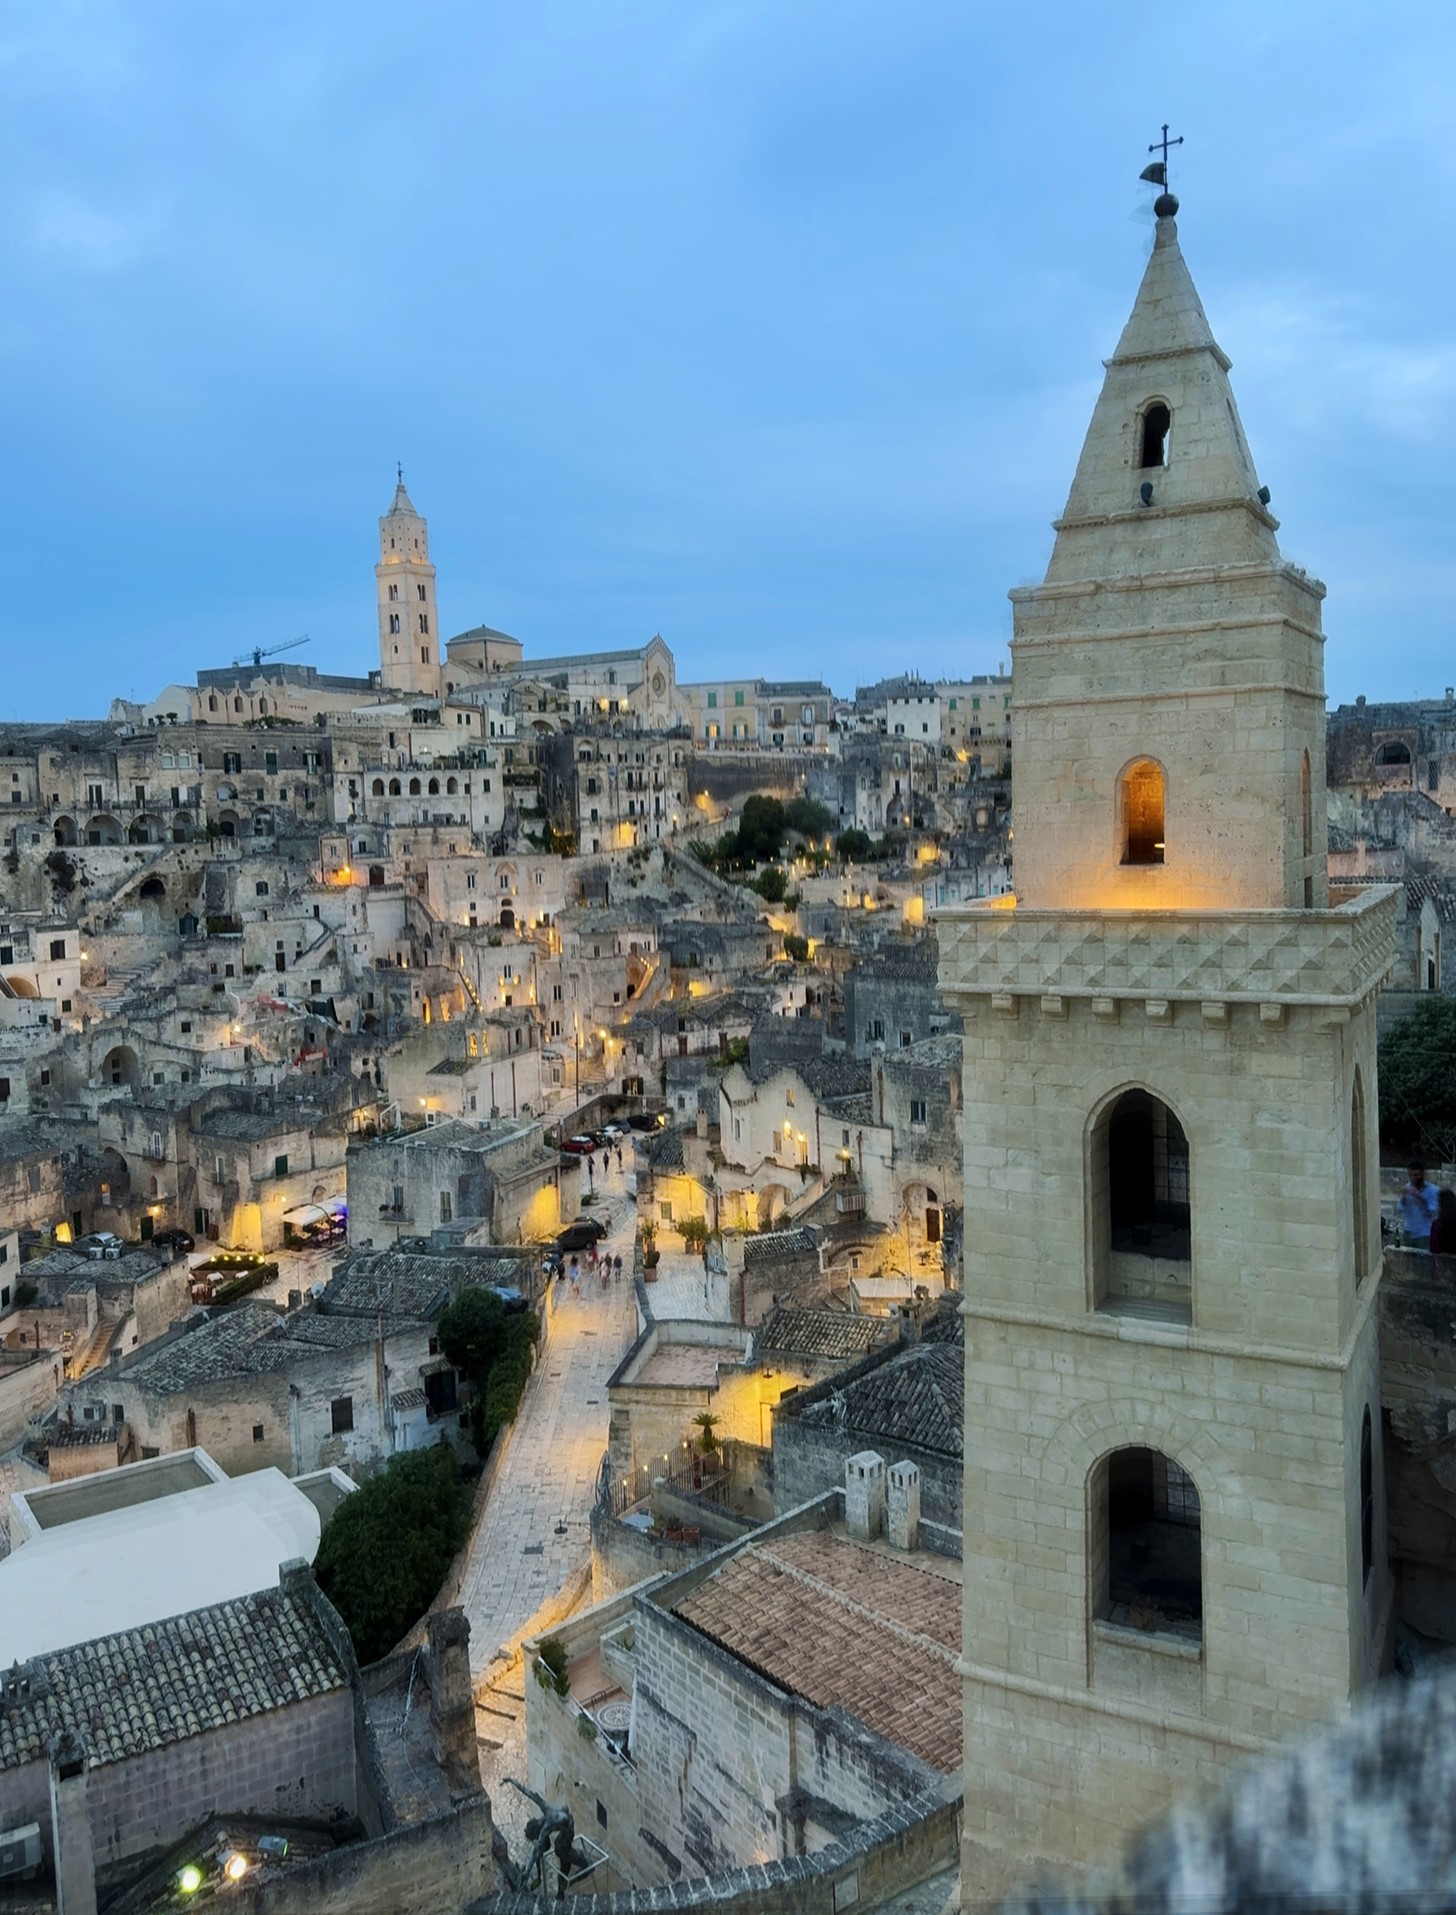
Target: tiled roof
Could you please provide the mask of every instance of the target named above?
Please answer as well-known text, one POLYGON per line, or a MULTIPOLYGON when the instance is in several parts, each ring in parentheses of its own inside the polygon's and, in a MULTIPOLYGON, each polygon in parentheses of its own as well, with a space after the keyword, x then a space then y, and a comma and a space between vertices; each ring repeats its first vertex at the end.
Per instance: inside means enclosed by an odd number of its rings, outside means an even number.
POLYGON ((954 1343, 964 1346, 964 1320, 960 1312, 959 1293, 951 1292, 941 1299, 936 1309, 923 1319, 920 1331, 921 1343, 954 1343))
POLYGON ((648 1164, 655 1170, 679 1170, 685 1168, 685 1157, 681 1132, 673 1128, 667 1128, 658 1133, 649 1144, 646 1154, 648 1164))
MULTIPOLYGON (((235 1376, 276 1372, 329 1351, 353 1347, 374 1340, 378 1318, 374 1315, 322 1317, 310 1312, 285 1319, 266 1304, 244 1303, 126 1357, 117 1370, 104 1372, 137 1384, 148 1394, 168 1394, 235 1376)), ((386 1311, 383 1326, 386 1335, 421 1320, 386 1311)))
POLYGON ((744 1245, 745 1265, 772 1263, 807 1254, 817 1255, 818 1241, 815 1231, 799 1227, 781 1231, 758 1234, 747 1238, 744 1245))
POLYGON ((371 1316, 378 1311, 413 1320, 432 1319, 461 1290, 484 1284, 520 1285, 523 1264, 529 1263, 529 1255, 466 1253, 456 1255, 392 1250, 355 1253, 337 1269, 321 1302, 326 1315, 371 1316))
POLYGON ((349 1677, 313 1611, 282 1589, 272 1589, 37 1658, 24 1669, 31 1679, 32 1695, 0 1706, 0 1771, 45 1759, 50 1737, 67 1728, 81 1736, 94 1766, 120 1761, 344 1686, 349 1677))
POLYGON ((674 1613, 782 1688, 822 1708, 839 1708, 944 1774, 960 1767, 962 1742, 960 1685, 953 1674, 961 1640, 961 1589, 954 1579, 913 1561, 819 1530, 777 1538, 741 1549, 673 1608, 674 1613))
POLYGON ((951 1457, 962 1457, 964 1436, 964 1353, 957 1345, 938 1342, 913 1346, 805 1409, 805 1421, 830 1422, 883 1443, 904 1443, 951 1457))
POLYGON ((803 1355, 841 1358, 847 1362, 869 1353, 881 1339, 891 1334, 887 1319, 856 1315, 830 1310, 796 1310, 776 1307, 758 1328, 757 1348, 779 1350, 803 1355))

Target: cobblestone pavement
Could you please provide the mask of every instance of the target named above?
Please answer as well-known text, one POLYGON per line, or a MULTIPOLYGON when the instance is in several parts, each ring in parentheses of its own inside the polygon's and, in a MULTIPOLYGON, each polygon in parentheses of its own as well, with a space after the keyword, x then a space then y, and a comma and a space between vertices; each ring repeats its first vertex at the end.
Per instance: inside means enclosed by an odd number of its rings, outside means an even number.
MULTIPOLYGON (((608 1429, 606 1382, 636 1334, 635 1296, 629 1276, 608 1287, 582 1265, 579 1290, 566 1281, 554 1285, 546 1343, 471 1546, 459 1599, 471 1623, 471 1664, 478 1680, 489 1671, 501 1651, 590 1554, 589 1512, 608 1429)), ((597 1174, 598 1201, 589 1211, 610 1225, 606 1245, 630 1268, 636 1207, 625 1191, 623 1173, 597 1174)))
POLYGON ((661 1255, 655 1281, 647 1285, 648 1304, 657 1319, 726 1322, 730 1320, 729 1281, 726 1274, 706 1271, 699 1253, 665 1248, 661 1238, 668 1233, 662 1230, 658 1240, 661 1255))

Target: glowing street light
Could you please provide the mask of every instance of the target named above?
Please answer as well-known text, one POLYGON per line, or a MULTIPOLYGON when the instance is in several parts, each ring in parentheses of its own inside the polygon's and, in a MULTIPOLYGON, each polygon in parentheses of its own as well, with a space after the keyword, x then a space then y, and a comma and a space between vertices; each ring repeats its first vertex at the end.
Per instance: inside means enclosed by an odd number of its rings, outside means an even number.
POLYGON ((203 1880, 202 1870, 195 1864, 189 1863, 181 1868, 177 1876, 177 1886, 180 1893, 187 1895, 195 1894, 201 1887, 203 1880))
POLYGON ((249 1865, 247 1857, 238 1851, 233 1851, 227 1857, 223 1865, 223 1873, 229 1881, 236 1883, 241 1881, 248 1871, 249 1865))

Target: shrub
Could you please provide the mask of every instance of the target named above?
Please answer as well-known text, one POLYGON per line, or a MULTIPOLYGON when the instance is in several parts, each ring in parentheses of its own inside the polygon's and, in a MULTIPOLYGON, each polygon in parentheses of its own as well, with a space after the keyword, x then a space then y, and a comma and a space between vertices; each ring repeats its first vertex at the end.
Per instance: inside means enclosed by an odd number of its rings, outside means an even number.
POLYGON ((766 901, 772 903, 780 903, 785 899, 788 888, 787 877, 783 867, 769 864, 751 883, 750 888, 766 901))
POLYGON ((376 1475, 341 1503, 325 1529, 314 1568, 320 1586, 341 1615, 362 1664, 384 1657, 428 1608, 469 1530, 470 1501, 452 1452, 443 1446, 393 1456, 376 1475))
POLYGON ((569 1694, 568 1658, 565 1648, 559 1639, 553 1636, 542 1640, 533 1670, 537 1682, 545 1689, 563 1698, 569 1694))
POLYGON ((1432 994, 1378 1040, 1379 1111, 1381 1139, 1386 1145, 1421 1153, 1427 1161, 1448 1159, 1456 1142, 1456 1078, 1451 1068, 1456 1052, 1456 1000, 1432 994))
POLYGON ((864 862, 872 856, 873 844, 868 833, 858 828, 851 828, 840 833, 836 841, 836 854, 842 862, 864 862))
POLYGON ((17 1308, 26 1308, 35 1302, 38 1295, 38 1287, 34 1282, 26 1280, 17 1284, 14 1293, 14 1303, 17 1308))
POLYGON ((796 963, 808 962, 809 957, 809 940, 805 937, 794 934, 786 934, 784 941, 784 947, 787 956, 796 963))

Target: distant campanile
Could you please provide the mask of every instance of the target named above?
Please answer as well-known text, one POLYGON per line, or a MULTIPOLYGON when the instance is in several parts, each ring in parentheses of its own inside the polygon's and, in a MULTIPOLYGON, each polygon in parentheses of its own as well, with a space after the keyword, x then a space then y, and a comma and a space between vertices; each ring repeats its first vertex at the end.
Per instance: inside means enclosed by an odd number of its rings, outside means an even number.
POLYGON ((413 694, 438 695, 440 688, 439 638, 435 588, 435 568, 429 561, 427 521, 414 508, 400 474, 390 509, 379 521, 380 555, 376 570, 381 669, 385 688, 413 694))

